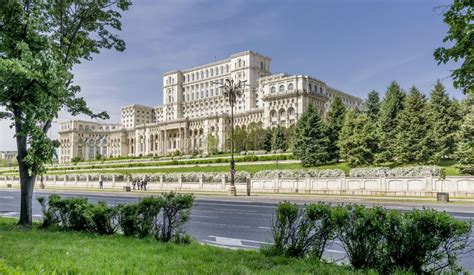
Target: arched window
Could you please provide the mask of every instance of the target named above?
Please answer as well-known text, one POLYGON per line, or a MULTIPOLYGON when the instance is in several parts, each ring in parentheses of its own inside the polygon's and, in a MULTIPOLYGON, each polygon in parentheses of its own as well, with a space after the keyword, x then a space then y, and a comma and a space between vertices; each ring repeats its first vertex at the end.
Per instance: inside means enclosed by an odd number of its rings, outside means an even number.
POLYGON ((271 93, 275 93, 276 91, 276 90, 275 86, 272 86, 270 90, 271 93))
POLYGON ((239 59, 238 62, 238 66, 241 67, 242 65, 242 60, 239 59))
POLYGON ((221 66, 220 69, 220 73, 223 74, 224 73, 223 68, 223 66, 221 66))
POLYGON ((215 71, 216 77, 219 73, 218 68, 216 66, 215 71))
POLYGON ((202 70, 200 73, 201 75, 201 79, 205 78, 204 77, 204 74, 202 70))
POLYGON ((293 83, 289 83, 291 84, 288 84, 288 90, 291 91, 295 88, 294 87, 293 83))
POLYGON ((279 88, 279 92, 284 92, 284 88, 285 89, 284 85, 280 85, 279 88))
POLYGON ((312 86, 313 85, 309 84, 309 91, 312 91, 312 86))
POLYGON ((226 65, 226 73, 229 73, 229 65, 226 65))

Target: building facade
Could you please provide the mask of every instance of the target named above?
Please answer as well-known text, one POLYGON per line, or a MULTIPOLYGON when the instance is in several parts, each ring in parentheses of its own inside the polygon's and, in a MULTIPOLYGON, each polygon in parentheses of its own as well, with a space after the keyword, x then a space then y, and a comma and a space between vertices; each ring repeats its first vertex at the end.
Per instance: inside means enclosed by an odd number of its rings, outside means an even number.
POLYGON ((271 58, 252 51, 247 51, 231 55, 227 59, 184 70, 175 70, 163 74, 163 105, 154 107, 135 104, 121 107, 121 124, 109 124, 75 120, 61 122, 59 132, 61 145, 59 151, 59 162, 65 163, 76 157, 84 159, 93 159, 98 154, 105 156, 145 156, 168 155, 179 151, 186 154, 195 151, 207 153, 207 138, 213 136, 218 142, 218 149, 224 150, 226 140, 230 134, 230 106, 223 94, 221 86, 227 78, 244 81, 246 84, 234 107, 234 123, 236 127, 246 127, 252 123, 259 123, 265 128, 279 125, 286 127, 293 125, 309 104, 313 104, 323 117, 327 115, 332 98, 339 97, 348 108, 364 108, 364 100, 335 89, 318 79, 303 75, 291 75, 284 73, 272 74, 270 70, 271 58))

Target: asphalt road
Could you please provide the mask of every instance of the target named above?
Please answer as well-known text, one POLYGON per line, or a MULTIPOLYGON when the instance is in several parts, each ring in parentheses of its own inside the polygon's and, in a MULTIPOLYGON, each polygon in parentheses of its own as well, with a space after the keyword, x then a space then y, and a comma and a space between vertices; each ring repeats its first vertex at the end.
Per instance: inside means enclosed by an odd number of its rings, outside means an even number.
MULTIPOLYGON (((282 198, 264 199, 259 202, 259 198, 236 200, 223 197, 198 197, 191 213, 191 217, 186 226, 186 231, 200 242, 235 249, 257 249, 263 245, 271 243, 272 237, 270 227, 276 204, 282 198)), ((63 196, 87 196, 91 202, 104 201, 112 205, 137 201, 138 197, 131 195, 127 195, 108 193, 103 194, 68 192, 55 192, 63 196)), ((20 208, 19 197, 19 190, 0 190, 0 216, 13 217, 18 217, 20 208)), ((429 206, 437 209, 446 211, 455 218, 467 221, 474 218, 474 205, 455 205, 451 204, 447 206, 429 206)), ((325 257, 330 260, 346 262, 347 258, 340 241, 334 241, 326 248, 325 257)), ((384 207, 402 210, 409 210, 415 207, 419 208, 424 205, 417 203, 410 204, 406 202, 402 203, 386 203, 384 207)), ((461 262, 462 266, 474 274, 474 250, 468 254, 462 256, 461 262)), ((35 192, 33 204, 33 219, 41 219, 41 208, 36 199, 40 196, 47 196, 49 192, 35 192)), ((474 248, 474 231, 470 237, 471 248, 474 248)), ((299 199, 297 203, 304 203, 305 199, 299 199)), ((315 197, 310 197, 313 202, 315 197)))

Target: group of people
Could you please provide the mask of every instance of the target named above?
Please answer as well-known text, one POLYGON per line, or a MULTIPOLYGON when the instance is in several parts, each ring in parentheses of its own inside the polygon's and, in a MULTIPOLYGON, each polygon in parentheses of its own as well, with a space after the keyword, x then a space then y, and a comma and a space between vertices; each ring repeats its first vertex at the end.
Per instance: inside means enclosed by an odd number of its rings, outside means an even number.
POLYGON ((142 190, 146 191, 147 189, 147 184, 148 180, 147 177, 142 178, 144 179, 133 179, 132 182, 132 189, 134 190, 139 189, 137 190, 142 190))

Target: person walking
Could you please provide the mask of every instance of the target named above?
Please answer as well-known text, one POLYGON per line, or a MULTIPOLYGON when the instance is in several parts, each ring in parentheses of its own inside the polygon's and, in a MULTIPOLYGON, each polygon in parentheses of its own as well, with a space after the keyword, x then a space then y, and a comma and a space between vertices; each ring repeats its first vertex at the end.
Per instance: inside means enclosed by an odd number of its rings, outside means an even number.
POLYGON ((99 181, 99 188, 102 189, 103 189, 103 181, 101 178, 99 181))
POLYGON ((145 176, 143 180, 143 186, 145 192, 147 189, 147 177, 145 176))
POLYGON ((136 190, 136 184, 137 184, 135 180, 132 181, 133 190, 136 190))

